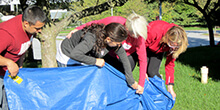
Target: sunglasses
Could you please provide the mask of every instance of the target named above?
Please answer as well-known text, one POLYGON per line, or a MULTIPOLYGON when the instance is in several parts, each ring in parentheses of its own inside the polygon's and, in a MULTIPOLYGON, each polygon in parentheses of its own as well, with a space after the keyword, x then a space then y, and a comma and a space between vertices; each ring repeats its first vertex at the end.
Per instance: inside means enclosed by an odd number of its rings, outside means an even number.
POLYGON ((175 49, 179 49, 180 46, 181 45, 175 42, 168 41, 167 45, 171 48, 175 49))
POLYGON ((170 46, 170 51, 169 49, 170 54, 174 53, 174 51, 177 51, 179 49, 180 45, 178 43, 174 42, 168 42, 167 44, 169 48, 170 46))

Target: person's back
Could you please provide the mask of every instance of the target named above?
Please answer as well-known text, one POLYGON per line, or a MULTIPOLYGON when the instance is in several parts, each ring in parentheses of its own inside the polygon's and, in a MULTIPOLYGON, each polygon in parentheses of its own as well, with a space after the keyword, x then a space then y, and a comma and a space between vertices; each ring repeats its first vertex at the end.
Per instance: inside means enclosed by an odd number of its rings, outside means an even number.
POLYGON ((156 53, 163 51, 160 49, 162 51, 158 51, 158 50, 160 47, 160 41, 162 38, 171 27, 176 26, 177 26, 177 25, 173 23, 169 23, 161 20, 155 20, 157 21, 153 21, 148 24, 147 28, 148 30, 147 35, 148 33, 147 37, 148 36, 145 43, 146 44, 146 48, 148 48, 152 50, 150 51, 156 52, 158 52, 156 53))
MULTIPOLYGON (((119 23, 125 26, 126 19, 120 16, 111 16, 98 20, 91 21, 86 23, 82 25, 77 27, 77 28, 74 29, 79 30, 80 30, 87 26, 88 26, 94 23, 98 24, 102 24, 107 25, 111 23, 119 23)), ((72 33, 76 32, 74 30, 70 32, 67 36, 67 38, 70 38, 72 33)))
MULTIPOLYGON (((86 39, 84 38, 91 35, 89 35, 87 34, 92 34, 90 33, 86 33, 87 35, 82 36, 84 35, 83 34, 84 32, 81 30, 78 31, 71 35, 74 36, 69 39, 67 38, 63 40, 61 45, 62 47, 62 52, 68 56, 70 56, 71 52, 70 50, 73 50, 77 44, 78 45, 82 40, 86 39)), ((96 37, 92 35, 90 36, 93 36, 94 38, 96 37)))

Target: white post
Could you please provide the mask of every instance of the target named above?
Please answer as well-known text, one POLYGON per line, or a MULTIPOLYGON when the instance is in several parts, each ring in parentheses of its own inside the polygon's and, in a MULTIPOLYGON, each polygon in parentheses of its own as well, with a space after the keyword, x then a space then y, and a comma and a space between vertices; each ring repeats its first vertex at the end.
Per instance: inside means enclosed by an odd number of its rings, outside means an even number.
POLYGON ((14 4, 10 4, 10 11, 14 11, 14 4))
POLYGON ((111 16, 113 16, 113 7, 111 7, 111 16))
POLYGON ((208 68, 206 66, 202 66, 201 71, 201 83, 205 84, 208 83, 208 68))
POLYGON ((16 4, 16 15, 18 15, 18 4, 16 4))

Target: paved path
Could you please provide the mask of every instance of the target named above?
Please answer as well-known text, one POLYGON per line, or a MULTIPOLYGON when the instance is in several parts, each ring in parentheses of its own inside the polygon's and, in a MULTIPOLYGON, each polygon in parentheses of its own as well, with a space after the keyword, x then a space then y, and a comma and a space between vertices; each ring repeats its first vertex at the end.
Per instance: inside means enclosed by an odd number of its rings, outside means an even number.
MULTIPOLYGON (((209 33, 206 31, 186 31, 188 39, 189 46, 187 47, 192 47, 203 46, 211 44, 209 42, 209 37, 208 35, 204 35, 204 33, 209 33)), ((216 44, 220 41, 220 37, 216 37, 215 40, 215 44, 216 44)), ((219 34, 220 34, 220 31, 215 32, 219 34)))
MULTIPOLYGON (((208 33, 208 31, 186 31, 188 39, 189 45, 188 47, 191 48, 189 47, 193 47, 202 46, 209 45, 209 37, 208 35, 204 35, 204 33, 208 33)), ((34 55, 34 59, 38 60, 41 59, 41 55, 40 42, 36 39, 33 40, 33 44, 32 47, 33 45, 34 55)), ((217 38, 216 36, 215 40, 215 44, 220 41, 220 37, 217 38)), ((66 37, 64 36, 59 36, 56 38, 63 39, 66 37)), ((56 43, 58 48, 58 44, 59 44, 61 40, 57 40, 56 43)), ((219 34, 220 34, 220 31, 215 32, 219 34)))

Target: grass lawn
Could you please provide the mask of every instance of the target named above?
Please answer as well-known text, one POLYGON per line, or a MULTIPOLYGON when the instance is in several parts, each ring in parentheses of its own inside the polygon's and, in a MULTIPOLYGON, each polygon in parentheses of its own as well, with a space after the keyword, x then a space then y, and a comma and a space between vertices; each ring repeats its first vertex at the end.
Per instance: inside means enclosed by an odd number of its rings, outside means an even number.
MULTIPOLYGON (((219 105, 220 99, 220 46, 216 47, 202 47, 188 48, 188 50, 184 53, 180 55, 180 56, 175 63, 175 82, 174 91, 176 92, 177 96, 175 104, 172 110, 219 110, 220 108, 220 103, 219 105), (200 68, 203 66, 207 66, 209 69, 209 76, 208 83, 206 84, 202 84, 201 81, 200 68)), ((165 78, 165 69, 164 65, 165 63, 165 59, 163 59, 160 70, 160 73, 163 74, 164 80, 165 78)), ((138 81, 138 67, 135 68, 134 76, 136 81, 138 81)))
MULTIPOLYGON (((208 30, 208 28, 206 27, 183 27, 185 31, 186 30, 208 30)), ((215 30, 220 30, 220 28, 216 28, 217 29, 215 30)), ((214 29, 213 27, 213 32, 215 29, 215 27, 214 29)))
POLYGON ((75 29, 76 28, 66 28, 62 30, 59 34, 59 35, 64 36, 68 35, 68 33, 71 33, 69 32, 75 29))

